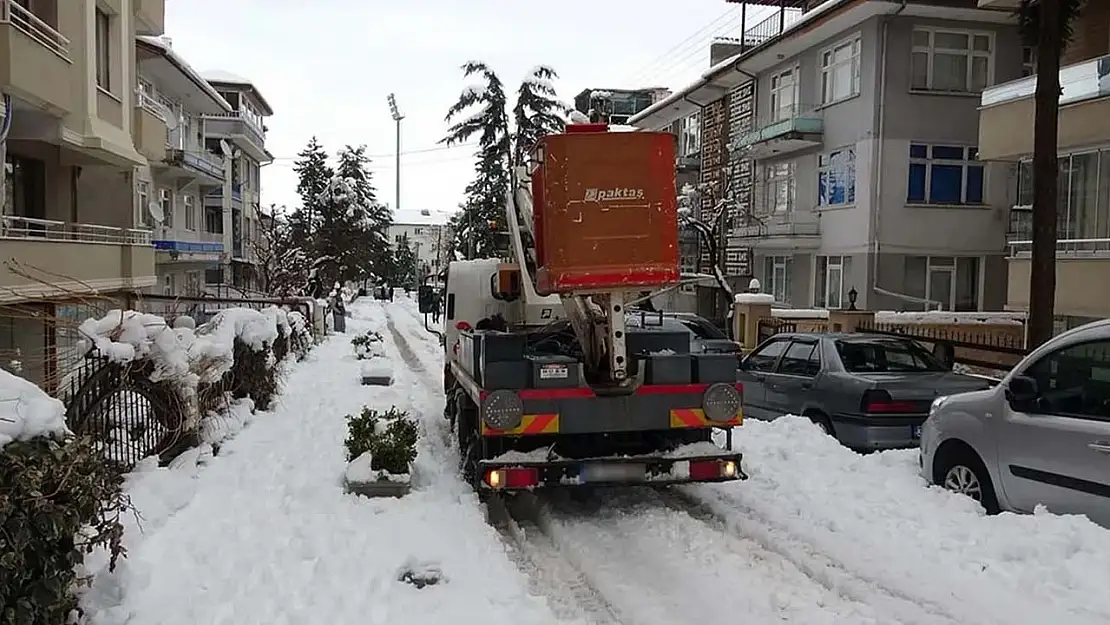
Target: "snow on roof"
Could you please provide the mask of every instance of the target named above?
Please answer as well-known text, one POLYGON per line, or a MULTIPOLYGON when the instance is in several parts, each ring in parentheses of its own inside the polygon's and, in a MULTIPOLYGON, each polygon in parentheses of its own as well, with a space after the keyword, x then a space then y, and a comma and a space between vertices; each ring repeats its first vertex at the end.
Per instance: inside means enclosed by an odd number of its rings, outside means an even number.
POLYGON ((405 210, 395 211, 393 217, 392 225, 401 226, 444 225, 449 222, 452 212, 423 209, 421 210, 405 210))
POLYGON ((195 70, 179 55, 174 51, 170 42, 159 37, 151 36, 138 36, 137 39, 146 44, 157 49, 163 56, 182 71, 200 89, 209 96, 220 106, 229 111, 235 110, 209 83, 207 79, 195 70))
POLYGON ((61 401, 51 397, 34 384, 5 370, 0 369, 0 448, 14 441, 23 441, 43 436, 64 437, 69 433, 64 417, 65 409, 61 401))
POLYGON ((249 79, 225 70, 215 70, 207 70, 201 73, 204 79, 210 83, 243 87, 252 92, 255 97, 266 110, 267 115, 273 115, 273 109, 254 82, 249 79))

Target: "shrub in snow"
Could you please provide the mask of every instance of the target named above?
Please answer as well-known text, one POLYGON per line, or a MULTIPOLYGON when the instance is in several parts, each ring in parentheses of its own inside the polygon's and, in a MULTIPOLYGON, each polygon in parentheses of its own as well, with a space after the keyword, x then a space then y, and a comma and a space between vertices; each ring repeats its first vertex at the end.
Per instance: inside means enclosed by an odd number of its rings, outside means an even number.
POLYGON ((0 623, 27 625, 55 625, 68 622, 78 604, 75 590, 88 579, 79 576, 76 567, 93 548, 104 548, 110 555, 109 565, 112 569, 123 552, 121 515, 130 507, 122 489, 123 478, 119 466, 105 461, 98 444, 89 437, 73 437, 64 426, 64 406, 29 382, 0 370, 0 563, 0 623))
POLYGON ((369 475, 353 476, 348 471, 348 477, 351 481, 370 481, 377 479, 387 479, 391 475, 407 475, 416 456, 416 444, 418 436, 417 425, 406 412, 397 410, 394 406, 384 413, 364 407, 358 416, 347 415, 348 436, 345 442, 348 461, 354 465, 366 465, 360 468, 368 469, 369 475), (354 480, 355 477, 365 478, 360 480, 354 480))
POLYGON ((368 331, 363 334, 358 335, 353 338, 351 342, 355 350, 356 358, 363 360, 384 356, 384 347, 383 338, 380 333, 373 331, 368 331))

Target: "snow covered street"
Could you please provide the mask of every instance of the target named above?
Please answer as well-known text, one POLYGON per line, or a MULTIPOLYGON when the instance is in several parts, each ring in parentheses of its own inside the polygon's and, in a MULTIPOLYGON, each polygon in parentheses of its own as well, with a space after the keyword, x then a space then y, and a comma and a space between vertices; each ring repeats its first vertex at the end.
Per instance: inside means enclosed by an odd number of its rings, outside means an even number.
MULTIPOLYGON (((986 517, 970 500, 923 485, 914 450, 860 456, 838 445, 806 420, 787 417, 768 423, 751 421, 736 431, 751 479, 739 483, 691 486, 665 491, 643 489, 546 496, 535 513, 505 515, 503 532, 489 523, 477 497, 456 474, 457 460, 442 413, 442 354, 436 336, 426 332, 413 302, 399 295, 395 304, 362 299, 352 304, 346 334, 333 334, 292 369, 275 410, 259 414, 213 458, 191 454, 168 469, 147 463, 129 478, 128 489, 141 517, 127 526, 128 556, 114 573, 100 571, 84 602, 91 625, 209 625, 499 623, 518 625, 585 622, 657 625, 687 622, 950 625, 1093 624, 1110 622, 1110 533, 1081 518, 1049 515, 986 517), (420 420, 422 428, 413 492, 402 499, 367 499, 343 493, 345 418, 364 407, 405 409, 420 420), (350 337, 367 330, 380 331, 396 370, 392 387, 361 386, 350 337), (421 589, 397 579, 403 570, 429 568, 441 570, 444 582, 421 589)), ((95 556, 86 564, 96 572, 100 564, 95 556)))

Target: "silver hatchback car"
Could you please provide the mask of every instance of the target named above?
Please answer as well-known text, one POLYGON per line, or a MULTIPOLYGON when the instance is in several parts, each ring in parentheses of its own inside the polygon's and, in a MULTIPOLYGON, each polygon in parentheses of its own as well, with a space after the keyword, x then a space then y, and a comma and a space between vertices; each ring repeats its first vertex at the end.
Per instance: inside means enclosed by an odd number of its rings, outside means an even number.
POLYGON ((990 514, 1003 510, 1030 513, 1038 504, 1061 514, 1084 514, 1094 522, 1110 527, 1110 320, 1101 320, 1062 333, 1028 355, 994 388, 935 399, 922 429, 920 458, 924 477, 930 482, 977 499, 990 514))

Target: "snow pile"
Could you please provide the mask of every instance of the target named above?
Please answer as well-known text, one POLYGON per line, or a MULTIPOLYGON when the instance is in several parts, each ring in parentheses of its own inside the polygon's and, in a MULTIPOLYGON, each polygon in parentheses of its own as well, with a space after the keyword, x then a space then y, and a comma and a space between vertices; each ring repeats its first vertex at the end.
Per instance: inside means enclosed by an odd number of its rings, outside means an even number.
POLYGON ((740 304, 773 304, 775 300, 773 294, 759 293, 751 293, 743 292, 735 294, 734 299, 735 303, 740 304))
POLYGON ((47 395, 42 389, 21 377, 0 369, 0 448, 14 441, 24 441, 39 437, 48 436, 61 439, 70 434, 64 419, 65 411, 64 405, 58 400, 47 395))
POLYGON ((875 321, 879 323, 928 325, 969 324, 1023 325, 1026 317, 1025 313, 1011 312, 955 312, 947 311, 909 312, 875 311, 875 321))
POLYGON ((204 417, 200 424, 199 439, 203 445, 217 445, 237 434, 253 420, 255 406, 253 401, 249 398, 235 399, 229 403, 225 412, 213 412, 204 417))
POLYGON ((772 308, 771 313, 772 317, 787 319, 828 319, 830 310, 824 309, 794 309, 772 308))
POLYGON ((750 421, 734 431, 734 440, 745 454, 745 469, 752 478, 740 484, 692 487, 691 492, 734 521, 739 531, 804 560, 816 552, 846 574, 918 603, 942 606, 953 622, 1028 625, 1058 622, 1076 625, 1110 622, 1110 596, 1103 591, 1110 586, 1110 532, 1081 517, 1048 514, 987 516, 973 500, 926 484, 920 474, 916 449, 861 455, 846 449, 803 417, 786 416, 770 422, 750 421))

